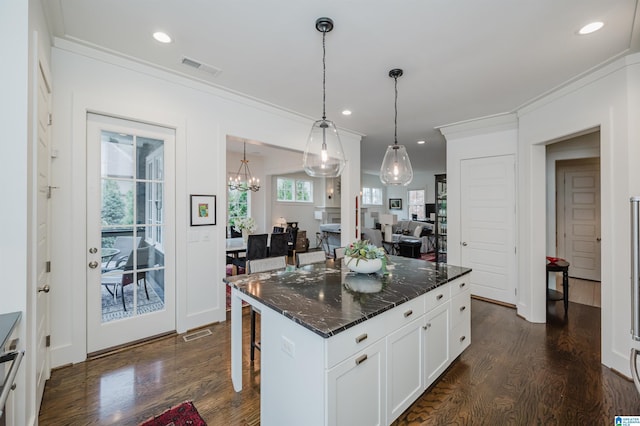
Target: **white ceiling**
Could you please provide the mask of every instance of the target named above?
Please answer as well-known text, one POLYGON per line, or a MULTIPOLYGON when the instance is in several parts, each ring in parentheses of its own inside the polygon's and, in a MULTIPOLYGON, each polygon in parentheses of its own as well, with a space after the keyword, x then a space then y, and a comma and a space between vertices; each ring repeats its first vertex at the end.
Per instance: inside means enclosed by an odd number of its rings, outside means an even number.
POLYGON ((393 142, 394 88, 388 73, 391 68, 403 68, 404 76, 398 79, 398 140, 407 147, 414 169, 444 170, 445 140, 433 127, 512 111, 588 71, 622 55, 639 50, 637 0, 329 0, 319 1, 289 0, 189 0, 41 0, 54 35, 145 62, 319 120, 322 110, 322 35, 314 28, 317 17, 327 16, 333 19, 336 27, 326 37, 327 61, 327 117, 340 127, 365 134, 362 145, 362 169, 377 173, 387 145, 393 142), (180 64, 184 55, 221 70, 216 76, 180 64), (606 23, 603 29, 586 37, 577 35, 577 29, 595 19, 606 23), (164 46, 151 38, 152 32, 162 30, 173 36, 174 42, 164 46), (349 118, 340 114, 346 107, 354 112, 349 118), (427 139, 426 145, 416 145, 418 139, 427 139))

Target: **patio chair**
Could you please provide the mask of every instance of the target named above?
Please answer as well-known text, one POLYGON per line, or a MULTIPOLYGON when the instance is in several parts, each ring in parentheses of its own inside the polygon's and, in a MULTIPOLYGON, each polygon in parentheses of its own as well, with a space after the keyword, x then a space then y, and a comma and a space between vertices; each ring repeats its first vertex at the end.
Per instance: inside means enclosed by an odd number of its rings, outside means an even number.
MULTIPOLYGON (((115 269, 104 271, 102 276, 101 283, 106 288, 108 292, 114 295, 117 299, 118 289, 120 286, 123 306, 123 310, 127 311, 124 291, 124 287, 134 282, 133 273, 126 273, 125 271, 145 269, 149 268, 149 262, 150 252, 154 246, 148 246, 136 249, 136 255, 134 259, 133 249, 127 257, 126 262, 119 267, 115 269), (119 270, 125 272, 121 274, 115 272, 119 270), (111 285, 113 290, 108 289, 111 285), (137 263, 134 268, 134 261, 137 263)), ((146 276, 146 271, 137 271, 135 281, 138 285, 142 280, 147 299, 149 298, 146 276)))

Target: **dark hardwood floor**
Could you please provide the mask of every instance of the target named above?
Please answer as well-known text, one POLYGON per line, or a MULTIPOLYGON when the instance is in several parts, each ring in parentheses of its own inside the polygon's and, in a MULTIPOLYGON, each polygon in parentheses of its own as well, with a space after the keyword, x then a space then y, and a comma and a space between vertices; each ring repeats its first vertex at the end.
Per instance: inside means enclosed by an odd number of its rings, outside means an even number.
MULTIPOLYGON (((531 324, 516 316, 513 309, 473 299, 472 306, 472 344, 431 389, 426 392, 393 424, 400 425, 598 425, 613 424, 614 415, 640 415, 640 399, 633 383, 600 364, 600 309, 571 302, 566 320, 561 302, 549 302, 548 324, 531 324)), ((213 335, 186 342, 179 336, 164 339, 102 358, 55 370, 46 387, 39 420, 40 425, 134 425, 184 400, 192 400, 209 425, 259 425, 259 390, 260 372, 259 356, 251 367, 245 350, 244 392, 235 393, 231 385, 229 356, 230 326, 228 322, 209 326, 213 335)))

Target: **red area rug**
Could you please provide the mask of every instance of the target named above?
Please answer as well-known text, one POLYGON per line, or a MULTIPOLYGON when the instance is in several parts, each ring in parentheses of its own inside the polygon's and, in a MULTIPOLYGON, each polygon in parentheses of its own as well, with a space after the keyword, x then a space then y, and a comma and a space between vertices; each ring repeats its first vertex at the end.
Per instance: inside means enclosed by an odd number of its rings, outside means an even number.
POLYGON ((206 422, 202 419, 194 405, 191 401, 186 401, 186 402, 171 408, 159 415, 142 422, 139 426, 207 426, 206 422))
POLYGON ((421 259, 433 262, 435 262, 435 254, 434 252, 431 252, 427 253, 422 253, 421 255, 421 259))

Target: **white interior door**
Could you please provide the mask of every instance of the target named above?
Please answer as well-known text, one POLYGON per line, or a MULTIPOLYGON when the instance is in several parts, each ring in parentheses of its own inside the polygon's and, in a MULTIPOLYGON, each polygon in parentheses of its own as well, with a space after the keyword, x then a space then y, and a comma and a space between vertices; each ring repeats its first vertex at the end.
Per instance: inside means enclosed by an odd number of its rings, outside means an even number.
POLYGON ((569 275, 578 278, 597 281, 601 279, 600 215, 600 184, 599 165, 595 163, 577 167, 583 170, 576 170, 577 165, 566 169, 561 169, 562 173, 559 177, 564 190, 558 194, 558 198, 562 197, 559 203, 558 209, 561 214, 564 227, 560 238, 564 238, 564 253, 560 256, 565 258, 570 264, 569 275))
POLYGON ((49 201, 51 197, 50 176, 50 105, 51 93, 50 86, 41 68, 38 75, 37 128, 37 190, 36 219, 37 223, 36 238, 37 245, 36 258, 37 289, 35 314, 36 330, 36 352, 35 356, 36 368, 36 414, 39 410, 43 394, 46 380, 50 377, 50 359, 47 341, 50 329, 49 318, 49 296, 50 277, 48 265, 50 241, 49 236, 50 210, 49 201))
POLYGON ((515 160, 513 155, 500 156, 462 160, 461 165, 461 256, 461 264, 473 269, 471 288, 472 294, 507 303, 515 303, 515 267, 516 261, 515 246, 515 160))
POLYGON ((175 233, 174 172, 175 130, 166 128, 89 113, 87 119, 87 293, 88 353, 102 350, 175 330, 174 237, 175 233))

